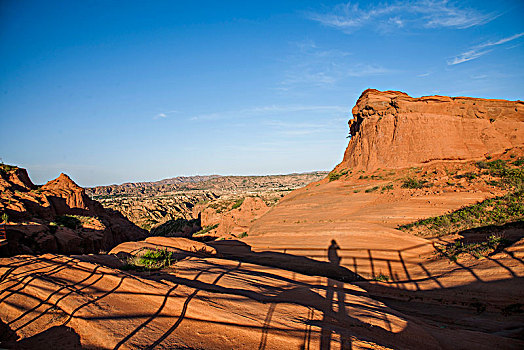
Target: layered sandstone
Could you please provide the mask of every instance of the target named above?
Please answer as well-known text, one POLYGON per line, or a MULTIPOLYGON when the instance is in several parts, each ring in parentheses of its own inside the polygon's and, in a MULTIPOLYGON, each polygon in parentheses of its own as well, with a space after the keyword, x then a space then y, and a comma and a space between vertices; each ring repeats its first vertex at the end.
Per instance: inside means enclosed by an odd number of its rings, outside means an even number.
POLYGON ((380 168, 400 168, 416 166, 435 161, 458 161, 480 159, 486 156, 497 154, 514 147, 524 145, 524 103, 520 101, 512 101, 463 97, 429 96, 413 98, 402 92, 369 89, 363 92, 352 111, 353 117, 349 122, 351 140, 345 152, 343 161, 336 167, 337 172, 346 169, 373 170, 380 168))

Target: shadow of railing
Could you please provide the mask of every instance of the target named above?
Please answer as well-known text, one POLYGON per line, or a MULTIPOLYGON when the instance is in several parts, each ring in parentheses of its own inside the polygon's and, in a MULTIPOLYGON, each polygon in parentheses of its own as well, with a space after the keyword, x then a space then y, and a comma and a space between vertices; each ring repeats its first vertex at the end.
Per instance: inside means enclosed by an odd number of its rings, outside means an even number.
MULTIPOLYGON (((329 349, 334 341, 332 335, 336 333, 342 348, 351 348, 355 336, 382 346, 397 346, 403 342, 412 344, 418 340, 409 340, 410 321, 403 331, 395 333, 384 306, 356 304, 348 300, 348 296, 359 296, 368 297, 376 295, 394 297, 401 283, 413 283, 421 299, 431 299, 430 291, 420 290, 418 283, 431 280, 441 289, 456 295, 459 288, 446 288, 424 263, 409 261, 404 255, 424 245, 418 245, 401 250, 389 249, 347 249, 330 247, 326 249, 314 248, 284 248, 287 252, 262 251, 252 251, 251 247, 243 242, 231 241, 225 243, 215 242, 211 244, 217 251, 216 257, 238 262, 234 267, 218 262, 202 260, 205 265, 192 279, 161 271, 152 275, 135 276, 117 271, 109 272, 99 272, 99 267, 91 268, 78 266, 78 260, 60 257, 44 258, 30 258, 26 261, 0 265, 7 270, 0 278, 0 284, 11 283, 0 294, 0 304, 17 306, 18 300, 12 296, 24 296, 38 300, 33 309, 24 311, 10 322, 20 331, 61 305, 66 300, 88 289, 95 297, 68 312, 63 325, 67 327, 73 319, 89 321, 145 319, 122 337, 114 348, 118 349, 147 330, 153 321, 161 320, 165 325, 163 333, 155 335, 148 348, 164 345, 184 320, 260 330, 259 350, 267 348, 271 332, 288 333, 300 338, 304 349, 309 348, 313 338, 318 339, 321 349, 329 349), (238 323, 191 317, 187 315, 191 301, 198 297, 200 290, 212 293, 217 301, 240 296, 248 300, 270 305, 260 325, 238 323), (126 310, 123 314, 90 315, 79 311, 110 296, 135 296, 139 298, 158 297, 160 303, 149 312, 140 313, 126 310), (302 328, 291 329, 272 325, 272 321, 279 309, 279 304, 291 304, 304 307, 308 315, 301 316, 302 328), (374 267, 378 261, 385 265, 393 280, 389 283, 377 284, 366 282, 356 272, 360 260, 368 264, 373 275, 380 271, 374 267), (243 267, 243 262, 272 267, 314 276, 328 277, 325 283, 302 282, 293 278, 282 276, 276 271, 262 271, 243 267), (121 290, 125 279, 149 280, 171 285, 166 291, 156 293, 158 286, 152 284, 152 292, 121 290), (193 289, 184 299, 181 310, 175 320, 165 312, 170 298, 181 297, 173 295, 181 285, 193 289), (374 319, 383 321, 384 327, 374 327, 347 312, 349 306, 369 311, 374 319), (32 295, 23 290, 36 279, 45 279, 52 283, 61 284, 59 288, 41 287, 43 297, 32 295), (288 253, 290 251, 318 252, 327 262, 288 253), (103 289, 95 286, 110 275, 114 280, 112 287, 103 289), (238 282, 235 287, 218 284, 225 276, 238 282), (345 281, 357 282, 364 290, 346 289, 345 281), (68 274, 72 280, 68 282, 57 276, 65 269, 69 269, 68 274), (212 282, 205 282, 198 279, 205 274, 215 276, 212 282), (407 276, 404 280, 398 277, 397 269, 407 276), (358 252, 363 254, 354 257, 347 253, 358 252), (81 278, 75 271, 88 274, 81 278), (38 266, 25 269, 31 264, 43 264, 38 266), (42 313, 35 316, 29 316, 38 310, 42 313), (387 251, 391 258, 381 256, 387 251), (345 267, 355 266, 355 272, 345 267), (280 281, 279 287, 275 287, 274 281, 280 281), (31 318, 20 324, 25 317, 31 318), (348 264, 343 266, 345 260, 349 260, 348 264)), ((474 271, 470 271, 476 283, 486 283, 474 271)), ((457 262, 455 268, 467 271, 472 270, 463 264, 457 262)), ((471 305, 461 306, 475 308, 472 300, 471 305)))

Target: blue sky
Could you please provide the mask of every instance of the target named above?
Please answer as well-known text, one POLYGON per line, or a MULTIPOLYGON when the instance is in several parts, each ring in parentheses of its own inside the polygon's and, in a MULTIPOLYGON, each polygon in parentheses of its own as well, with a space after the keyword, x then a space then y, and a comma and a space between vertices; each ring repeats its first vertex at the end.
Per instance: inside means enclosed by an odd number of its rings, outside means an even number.
POLYGON ((434 94, 524 100, 524 3, 520 1, 382 1, 378 2, 302 1, 46 1, 3 0, 0 4, 0 110, 2 137, 0 156, 4 162, 26 167, 36 183, 43 183, 65 172, 83 186, 153 180, 181 175, 206 174, 270 174, 332 169, 341 159, 347 143, 347 121, 358 96, 366 88, 402 90, 413 96, 434 94))

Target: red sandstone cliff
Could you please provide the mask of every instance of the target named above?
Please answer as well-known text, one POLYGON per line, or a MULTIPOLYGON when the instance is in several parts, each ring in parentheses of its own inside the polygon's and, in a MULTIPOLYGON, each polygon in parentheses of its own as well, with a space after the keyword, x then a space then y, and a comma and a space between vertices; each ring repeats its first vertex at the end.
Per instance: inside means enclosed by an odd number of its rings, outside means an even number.
POLYGON ((345 152, 343 161, 337 166, 336 170, 341 170, 345 168, 369 170, 380 168, 399 168, 416 166, 438 160, 470 160, 483 158, 487 155, 500 153, 510 148, 524 145, 524 102, 514 101, 461 97, 429 96, 413 98, 402 92, 368 89, 363 92, 352 111, 353 118, 349 123, 351 139, 345 152))

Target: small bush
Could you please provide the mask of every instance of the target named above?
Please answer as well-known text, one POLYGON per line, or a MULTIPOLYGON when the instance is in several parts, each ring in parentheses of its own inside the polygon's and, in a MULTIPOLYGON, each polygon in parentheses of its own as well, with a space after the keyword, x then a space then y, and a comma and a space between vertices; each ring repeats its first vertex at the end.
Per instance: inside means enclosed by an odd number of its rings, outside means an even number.
POLYGON ((458 179, 462 178, 466 178, 468 180, 472 180, 477 178, 477 174, 472 172, 468 172, 468 173, 457 175, 454 177, 458 179))
POLYGON ((380 274, 374 278, 373 279, 374 281, 385 282, 389 281, 389 277, 381 273, 382 274, 380 274))
POLYGON ((196 236, 203 235, 214 229, 216 229, 219 225, 218 223, 214 225, 210 225, 205 227, 199 231, 193 234, 193 236, 196 236))
POLYGON ((247 237, 248 235, 248 233, 247 232, 243 232, 241 233, 237 236, 236 237, 240 239, 243 238, 247 237))
POLYGON ((524 158, 520 157, 520 158, 512 163, 513 165, 517 166, 521 167, 520 166, 524 165, 524 158))
POLYGON ((365 190, 365 193, 370 193, 375 191, 379 189, 379 186, 374 186, 376 187, 369 188, 365 190))
POLYGON ((498 180, 485 180, 485 183, 488 185, 496 187, 504 187, 504 183, 502 181, 498 180))
MULTIPOLYGON (((196 230, 200 227, 200 219, 195 219, 187 220, 183 218, 178 218, 174 220, 169 220, 165 222, 158 226, 153 227, 153 221, 150 221, 152 227, 150 230, 150 236, 171 236, 186 232, 192 232, 196 230)), ((147 228, 147 223, 143 225, 147 228)))
POLYGON ((473 243, 465 243, 461 241, 457 241, 444 245, 435 245, 439 255, 446 257, 455 262, 461 254, 468 254, 478 259, 484 256, 486 256, 500 249, 509 245, 509 241, 501 237, 494 235, 490 235, 486 241, 473 243))
POLYGON ((381 190, 382 192, 384 191, 388 191, 393 189, 394 188, 393 184, 388 184, 390 185, 383 186, 381 190))
POLYGON ((476 166, 481 169, 486 169, 492 171, 502 170, 502 169, 506 168, 506 161, 499 159, 500 160, 496 160, 488 162, 484 161, 480 161, 476 163, 476 166))
POLYGON ((426 180, 419 180, 414 178, 408 177, 403 180, 401 188, 402 187, 403 188, 418 189, 426 187, 428 187, 427 183, 429 182, 426 180))
POLYGON ((60 215, 55 218, 55 222, 57 226, 66 227, 74 230, 82 226, 82 224, 80 220, 76 217, 71 215, 60 215))
POLYGON ((16 166, 5 164, 1 163, 0 166, 0 171, 5 172, 3 173, 12 172, 10 171, 14 170, 19 168, 16 166))
POLYGON ((240 198, 242 199, 239 199, 233 204, 232 209, 235 209, 240 207, 243 203, 245 198, 240 198))
POLYGON ((174 252, 166 249, 160 250, 147 249, 140 255, 132 258, 128 260, 127 265, 124 269, 136 269, 155 270, 163 268, 170 266, 176 262, 174 258, 174 252))
POLYGON ((339 173, 333 171, 329 173, 328 178, 330 182, 333 181, 337 180, 348 173, 348 170, 344 170, 339 173))
POLYGON ((438 237, 455 231, 491 225, 500 225, 524 219, 524 191, 519 191, 505 195, 485 200, 473 205, 467 206, 447 214, 421 220, 408 224, 397 227, 402 230, 411 230, 415 228, 422 229, 416 234, 421 236, 438 237))

